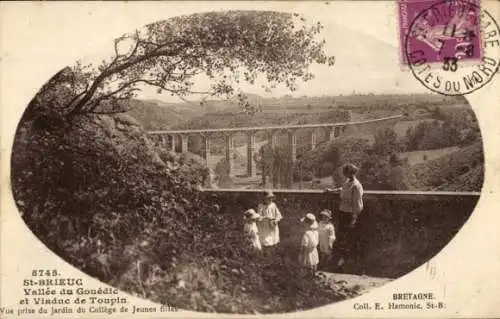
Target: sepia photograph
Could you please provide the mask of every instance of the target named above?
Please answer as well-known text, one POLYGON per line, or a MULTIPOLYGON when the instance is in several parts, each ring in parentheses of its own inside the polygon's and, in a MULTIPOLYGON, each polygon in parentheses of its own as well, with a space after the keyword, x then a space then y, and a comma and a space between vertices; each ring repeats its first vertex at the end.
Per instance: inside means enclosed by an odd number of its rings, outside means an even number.
MULTIPOLYGON (((82 52, 82 58, 54 73, 30 100, 17 124, 9 162, 11 194, 23 222, 47 249, 78 270, 123 293, 169 307, 205 313, 262 315, 303 311, 358 297, 397 279, 428 263, 448 245, 473 214, 486 178, 483 142, 479 121, 466 95, 487 86, 498 70, 499 57, 482 42, 486 33, 499 28, 490 12, 483 13, 478 1, 399 1, 392 7, 399 27, 392 42, 378 36, 368 25, 384 19, 382 7, 368 3, 345 5, 345 10, 321 15, 302 12, 226 9, 182 14, 125 31, 121 37, 109 40, 102 52, 82 52), (362 24, 351 15, 363 6, 374 11, 362 24)), ((384 309, 421 309, 426 306, 406 300, 432 301, 434 297, 417 293, 383 303, 384 309)), ((97 313, 112 314, 111 307, 122 302, 118 297, 111 305, 104 300, 97 313)), ((131 312, 146 315, 154 310, 134 305, 131 312)))

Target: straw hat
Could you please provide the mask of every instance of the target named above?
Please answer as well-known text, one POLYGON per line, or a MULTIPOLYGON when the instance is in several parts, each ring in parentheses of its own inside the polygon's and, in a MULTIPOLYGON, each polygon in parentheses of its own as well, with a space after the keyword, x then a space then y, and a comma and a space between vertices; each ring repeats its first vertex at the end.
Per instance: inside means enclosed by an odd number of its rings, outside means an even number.
POLYGON ((331 211, 329 210, 324 210, 319 213, 320 217, 322 217, 328 220, 330 220, 332 217, 331 211))
POLYGON ((310 227, 313 228, 317 228, 318 226, 316 219, 314 215, 310 213, 309 213, 304 216, 306 217, 301 218, 301 220, 299 221, 303 222, 308 221, 310 223, 310 227))
POLYGON ((254 209, 249 209, 244 212, 244 219, 251 220, 256 220, 261 218, 261 216, 259 214, 258 215, 254 209))
POLYGON ((273 198, 275 197, 272 191, 271 190, 267 190, 266 192, 265 190, 265 194, 264 197, 267 198, 273 198))

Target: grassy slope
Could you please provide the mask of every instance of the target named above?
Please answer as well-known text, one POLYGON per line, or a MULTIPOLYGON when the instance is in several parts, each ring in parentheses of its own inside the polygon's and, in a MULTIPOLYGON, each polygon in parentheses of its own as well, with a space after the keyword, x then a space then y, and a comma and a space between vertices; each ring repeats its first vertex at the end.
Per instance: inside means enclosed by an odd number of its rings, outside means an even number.
POLYGON ((425 121, 431 122, 435 120, 431 119, 417 119, 419 120, 401 121, 399 122, 394 125, 394 130, 397 135, 401 137, 405 136, 407 129, 411 127, 415 127, 422 122, 427 122, 425 121))
POLYGON ((483 154, 481 142, 479 141, 436 159, 424 162, 411 167, 407 173, 407 179, 410 189, 419 190, 480 191, 483 181, 484 168, 483 159, 483 154))
POLYGON ((444 156, 459 150, 459 147, 453 146, 454 147, 439 148, 441 149, 425 150, 418 151, 404 152, 400 153, 401 158, 408 158, 408 164, 411 166, 419 164, 425 162, 424 156, 427 156, 427 161, 436 159, 442 156, 444 156))
MULTIPOLYGON (((196 117, 201 113, 209 112, 219 110, 216 106, 201 106, 196 103, 167 103, 155 100, 132 100, 132 108, 129 114, 140 122, 143 128, 147 130, 164 130, 180 126, 185 123, 190 119, 196 117)), ((223 105, 219 105, 218 107, 224 107, 223 105)))
POLYGON ((484 173, 484 167, 482 164, 473 168, 466 173, 459 176, 451 182, 442 185, 438 187, 438 190, 453 191, 480 191, 482 187, 483 183, 484 173))

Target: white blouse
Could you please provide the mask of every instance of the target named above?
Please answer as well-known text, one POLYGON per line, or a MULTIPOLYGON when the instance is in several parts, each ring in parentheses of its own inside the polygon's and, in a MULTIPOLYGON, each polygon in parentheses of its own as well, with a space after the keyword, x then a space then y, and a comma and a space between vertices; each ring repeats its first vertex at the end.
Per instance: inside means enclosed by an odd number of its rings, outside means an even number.
POLYGON ((359 214, 363 208, 363 202, 362 198, 363 194, 363 188, 360 182, 355 178, 351 181, 346 181, 342 187, 340 193, 340 205, 339 209, 343 212, 347 212, 355 214, 359 214))

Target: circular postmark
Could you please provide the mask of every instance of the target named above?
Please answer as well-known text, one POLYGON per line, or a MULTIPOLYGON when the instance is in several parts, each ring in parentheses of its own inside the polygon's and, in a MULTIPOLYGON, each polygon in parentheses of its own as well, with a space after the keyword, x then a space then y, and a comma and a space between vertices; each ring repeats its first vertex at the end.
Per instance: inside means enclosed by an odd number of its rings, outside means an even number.
POLYGON ((482 10, 477 4, 464 0, 445 0, 435 4, 420 12, 411 23, 406 36, 404 51, 408 65, 412 73, 419 82, 432 91, 445 95, 463 95, 471 93, 485 86, 494 76, 498 71, 500 63, 500 29, 498 24, 486 10, 482 10))

